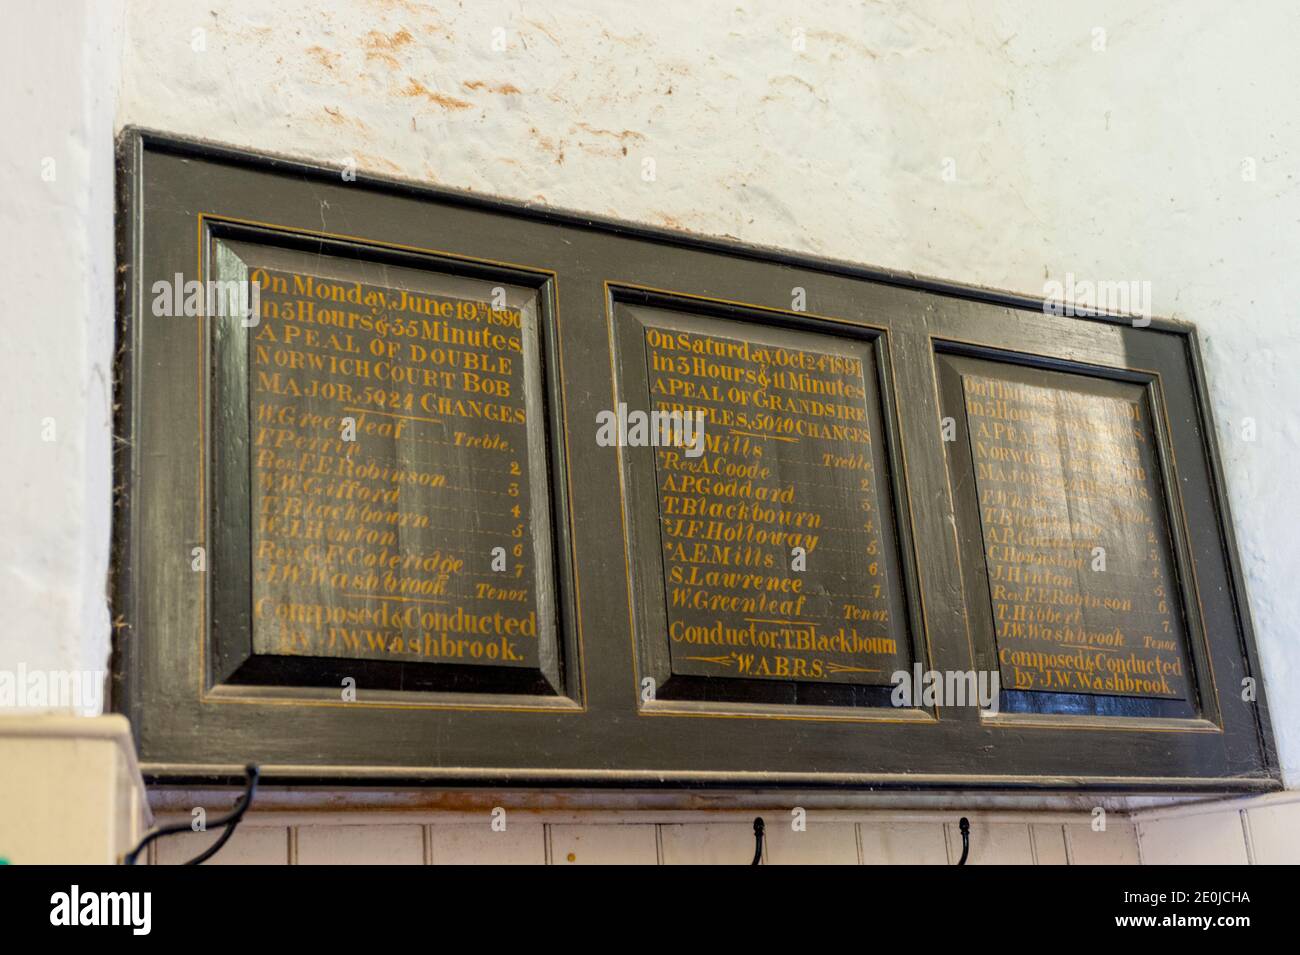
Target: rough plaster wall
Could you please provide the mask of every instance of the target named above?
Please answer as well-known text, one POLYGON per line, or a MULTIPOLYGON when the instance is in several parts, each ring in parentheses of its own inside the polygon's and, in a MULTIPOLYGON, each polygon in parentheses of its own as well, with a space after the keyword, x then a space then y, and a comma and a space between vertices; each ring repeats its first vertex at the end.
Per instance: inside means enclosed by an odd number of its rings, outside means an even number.
POLYGON ((1239 5, 1108 1, 1077 8, 1036 3, 841 2, 496 2, 130 0, 120 124, 135 123, 335 163, 354 158, 362 169, 1039 295, 1046 277, 1151 281, 1154 312, 1194 321, 1203 332, 1219 432, 1279 741, 1292 785, 1300 784, 1300 666, 1299 507, 1293 494, 1300 335, 1293 321, 1300 288, 1297 254, 1300 60, 1289 47, 1300 32, 1300 9, 1285 0, 1239 5), (1257 421, 1257 441, 1242 441, 1240 427, 1247 416, 1257 421), (656 160, 656 181, 641 179, 646 157, 656 160), (1256 181, 1242 180, 1245 157, 1256 162, 1256 181), (940 176, 946 158, 954 161, 955 180, 940 176), (807 48, 794 50, 795 29, 803 28, 807 48), (207 48, 193 50, 198 28, 207 48))
POLYGON ((124 10, 119 0, 85 3, 5 2, 0 40, 0 108, 6 135, 0 138, 0 319, 4 337, 0 353, 0 420, 4 465, 0 470, 0 605, 6 610, 0 632, 0 670, 105 671, 108 662, 109 626, 106 592, 111 516, 111 431, 114 268, 112 122, 119 74, 124 10))

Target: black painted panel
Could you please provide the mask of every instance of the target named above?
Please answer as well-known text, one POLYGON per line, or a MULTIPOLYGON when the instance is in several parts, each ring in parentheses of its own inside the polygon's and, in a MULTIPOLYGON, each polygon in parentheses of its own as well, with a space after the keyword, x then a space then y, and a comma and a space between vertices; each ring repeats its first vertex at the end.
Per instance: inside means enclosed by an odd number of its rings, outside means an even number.
MULTIPOLYGON (((361 177, 128 131, 121 143, 121 409, 115 612, 121 616, 113 699, 131 717, 146 768, 168 778, 228 774, 250 760, 274 765, 280 779, 426 780, 543 785, 1015 787, 1237 790, 1278 785, 1263 691, 1242 692, 1258 670, 1193 329, 1159 319, 1142 328, 1109 318, 1047 315, 1038 301, 361 177), (251 267, 387 290, 409 288, 453 304, 474 300, 533 323, 525 365, 478 369, 511 393, 492 404, 523 411, 524 427, 460 429, 484 444, 428 454, 411 438, 457 440, 446 419, 362 434, 377 468, 418 467, 465 491, 429 486, 411 510, 447 514, 436 534, 399 539, 398 546, 485 556, 468 529, 511 534, 508 473, 465 477, 493 464, 489 431, 521 449, 518 498, 529 502, 516 560, 527 560, 519 595, 468 586, 497 576, 450 580, 412 564, 406 589, 377 596, 440 599, 448 589, 466 606, 536 613, 536 643, 507 664, 390 652, 320 652, 257 623, 256 608, 298 601, 374 614, 387 600, 256 584, 258 545, 272 536, 254 520, 266 501, 257 479, 257 329, 207 318, 158 318, 150 307, 154 283, 251 267), (942 421, 963 407, 950 388, 963 363, 984 378, 1030 374, 1040 386, 1119 395, 1149 410, 1149 492, 1164 504, 1138 513, 1165 523, 1156 563, 1186 674, 1165 694, 1005 692, 997 713, 943 699, 896 706, 885 670, 987 671, 999 665, 981 521, 942 421), (720 435, 747 439, 699 458, 745 468, 763 451, 769 481, 787 523, 800 510, 837 521, 793 586, 772 568, 762 586, 805 594, 763 649, 766 672, 696 659, 673 641, 673 624, 744 631, 752 608, 670 612, 672 569, 728 562, 726 551, 669 550, 682 539, 665 527, 671 462, 648 447, 608 447, 598 439, 599 418, 625 404, 712 402, 720 435), (769 402, 771 389, 707 392, 703 386, 819 356, 837 357, 799 387, 836 397, 830 417, 863 425, 862 431, 780 432, 818 418, 806 403, 747 428, 737 403, 769 402), (667 375, 671 354, 651 328, 671 329, 721 356, 715 368, 667 375), (821 637, 868 626, 879 641, 857 654, 821 637), (872 516, 858 528, 846 522, 854 506, 872 516), (193 569, 195 547, 209 554, 206 569, 193 569), (656 376, 677 392, 651 396, 656 376)), ((371 404, 275 397, 326 416, 393 420, 359 387, 371 404)), ((438 419, 403 404, 453 391, 408 381, 390 393, 399 414, 438 419)), ((319 354, 337 359, 384 336, 355 336, 319 354)), ((331 382, 355 385, 353 368, 335 370, 331 382)), ((457 625, 431 616, 434 631, 457 625)))

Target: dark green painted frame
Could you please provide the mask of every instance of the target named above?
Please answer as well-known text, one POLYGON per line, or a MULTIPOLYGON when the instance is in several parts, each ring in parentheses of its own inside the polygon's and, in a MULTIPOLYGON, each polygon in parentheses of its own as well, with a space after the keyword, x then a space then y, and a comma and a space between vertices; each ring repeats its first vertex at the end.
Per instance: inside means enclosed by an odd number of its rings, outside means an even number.
POLYGON ((609 787, 1084 789, 1120 791, 1253 791, 1280 787, 1263 686, 1255 703, 1241 701, 1236 685, 1259 670, 1194 328, 1158 318, 1144 329, 1104 315, 1070 318, 1047 314, 1040 300, 363 176, 345 182, 338 170, 131 129, 122 133, 119 150, 120 360, 114 610, 119 622, 114 668, 113 705, 131 718, 144 769, 153 779, 232 780, 247 761, 262 763, 267 779, 286 782, 609 787), (1069 370, 1138 368, 1158 372, 1169 417, 1168 452, 1186 514, 1187 546, 1204 606, 1207 644, 1218 682, 1216 719, 1183 720, 1002 714, 940 708, 916 720, 809 712, 776 704, 751 712, 659 712, 639 705, 619 488, 619 456, 594 442, 595 413, 609 407, 613 388, 609 315, 611 285, 726 305, 790 328, 810 319, 876 335, 892 372, 883 396, 891 472, 913 504, 899 515, 903 559, 915 561, 914 609, 933 667, 965 670, 972 666, 962 567, 939 423, 936 348, 972 349, 1069 370), (549 278, 556 357, 547 384, 557 462, 550 486, 559 497, 553 538, 559 579, 574 592, 561 614, 581 681, 575 697, 523 706, 423 698, 328 706, 277 686, 255 694, 198 694, 201 579, 188 566, 196 535, 198 434, 185 426, 199 399, 194 327, 145 319, 153 280, 189 270, 198 253, 200 214, 433 254, 549 278), (791 289, 806 288, 808 319, 790 315, 791 289))

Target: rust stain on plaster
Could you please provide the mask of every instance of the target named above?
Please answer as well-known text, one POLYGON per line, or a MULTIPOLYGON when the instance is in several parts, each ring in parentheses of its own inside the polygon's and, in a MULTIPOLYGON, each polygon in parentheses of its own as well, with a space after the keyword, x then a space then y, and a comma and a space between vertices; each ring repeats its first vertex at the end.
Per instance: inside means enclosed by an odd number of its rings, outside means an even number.
POLYGON ((414 38, 408 30, 402 28, 391 34, 386 34, 379 31, 369 31, 362 39, 362 45, 366 52, 367 61, 378 60, 387 64, 393 68, 398 68, 400 64, 398 59, 394 54, 414 42, 414 38))
POLYGON ((543 25, 535 20, 520 17, 520 21, 527 24, 548 37, 551 41, 557 45, 562 45, 560 39, 552 32, 543 25))
POLYGON ((554 155, 556 164, 563 164, 564 160, 564 145, 562 140, 558 145, 552 140, 540 133, 536 127, 530 127, 529 132, 531 136, 535 139, 540 147, 554 155))
POLYGON ((878 59, 878 54, 861 42, 853 38, 839 33, 828 31, 809 31, 807 35, 809 39, 823 40, 835 45, 844 46, 858 54, 863 55, 871 59, 878 59))
POLYGON ((359 167, 370 170, 377 170, 382 168, 397 175, 405 175, 406 171, 400 166, 385 158, 365 153, 359 153, 356 157, 359 167))
POLYGON ((427 16, 430 12, 427 6, 417 0, 370 0, 370 5, 387 10, 400 10, 412 15, 427 16))
POLYGON ((507 83, 490 85, 483 81, 468 81, 461 84, 467 89, 473 91, 482 90, 501 95, 518 95, 523 92, 512 84, 507 83))
POLYGON ((362 130, 368 130, 369 127, 361 120, 347 115, 337 107, 326 106, 321 108, 329 117, 331 122, 336 125, 343 126, 352 126, 362 130))
POLYGON ((606 39, 629 46, 642 45, 642 35, 639 33, 633 36, 620 36, 612 33, 607 29, 602 29, 602 36, 606 39))
POLYGON ((629 139, 645 141, 646 137, 637 131, 629 130, 617 131, 594 127, 584 122, 577 122, 575 126, 593 135, 615 138, 621 143, 626 143, 629 139))
POLYGON ((409 77, 407 85, 398 91, 399 95, 412 98, 421 97, 445 109, 454 110, 471 109, 473 104, 463 100, 430 90, 417 80, 409 77))
MULTIPOLYGON (((826 104, 827 100, 814 85, 801 77, 793 74, 784 74, 769 78, 769 86, 775 87, 779 84, 799 86, 807 90, 819 103, 826 104)), ((785 98, 782 94, 777 92, 769 92, 760 98, 760 102, 776 101, 785 98)))
POLYGON ((340 58, 339 54, 330 51, 318 45, 315 45, 308 48, 306 52, 318 62, 324 68, 332 71, 340 58))
POLYGON ((414 38, 408 30, 402 28, 392 34, 385 34, 378 31, 369 31, 363 39, 363 45, 369 50, 397 50, 413 42, 414 38))
POLYGON ((368 51, 366 54, 366 61, 378 60, 387 64, 390 68, 395 69, 399 68, 400 64, 396 57, 384 52, 374 51, 368 51))

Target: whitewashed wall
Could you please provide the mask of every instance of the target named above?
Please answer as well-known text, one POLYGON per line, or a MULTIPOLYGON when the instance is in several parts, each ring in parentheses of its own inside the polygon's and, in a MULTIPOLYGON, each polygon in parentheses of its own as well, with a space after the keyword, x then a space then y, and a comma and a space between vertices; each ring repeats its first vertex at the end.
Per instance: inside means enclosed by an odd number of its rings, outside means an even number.
MULTIPOLYGON (((0 328, 0 410, 7 464, 0 472, 0 667, 104 667, 109 629, 104 593, 110 517, 111 131, 131 123, 413 179, 1023 292, 1040 293, 1047 278, 1151 281, 1155 312, 1195 321, 1203 331, 1228 478, 1282 754, 1292 786, 1300 786, 1300 586, 1300 508, 1292 492, 1299 392, 1300 119, 1293 102, 1300 80, 1300 9, 1283 0, 1234 5, 1116 0, 1049 10, 1031 0, 978 5, 922 0, 854 6, 832 1, 703 3, 356 0, 6 0, 2 50, 4 128, 23 132, 0 139, 0 328), (45 418, 56 422, 56 440, 42 441, 45 418), (55 180, 43 180, 44 159, 55 159, 55 180), (644 181, 645 159, 655 160, 656 180, 644 181), (1246 418, 1257 424, 1255 441, 1242 437, 1246 418)), ((1188 841, 1175 816, 1136 820, 1133 836, 1153 858, 1188 841)), ((1214 815, 1224 855, 1250 850, 1252 808, 1214 815)), ((250 829, 302 862, 304 827, 266 818, 250 829)), ((570 830, 549 822, 517 857, 568 858, 570 830)), ((653 823, 626 855, 670 860, 674 823, 653 823)), ((1259 806, 1260 845, 1295 829, 1295 803, 1259 806)), ((871 818, 850 820, 827 851, 869 853, 871 818)), ((439 859, 434 823, 413 822, 401 849, 439 859)), ((730 851, 745 839, 721 827, 715 843, 730 851)), ((1038 853, 1038 829, 1013 841, 1038 853)))
MULTIPOLYGON (((0 554, 0 670, 17 675, 51 671, 101 673, 107 668, 110 626, 106 596, 111 515, 111 448, 114 297, 113 168, 113 113, 119 76, 124 7, 119 0, 51 4, 40 0, 6 0, 0 10, 0 113, 5 131, 0 138, 0 333, 0 554)), ((84 699, 53 708, 32 695, 24 709, 72 709, 84 699)))
POLYGON ((366 0, 131 0, 120 120, 328 162, 355 160, 364 170, 1041 295, 1045 278, 1150 281, 1155 312, 1193 321, 1203 330, 1219 431, 1279 740, 1291 783, 1300 784, 1300 591, 1300 512, 1291 462, 1300 434, 1299 322, 1300 113, 1294 108, 1300 61, 1289 47, 1300 32, 1300 8, 1285 0, 1253 3, 1248 14, 1213 0, 1173 3, 1121 0, 1046 8, 1034 0, 973 5, 962 2, 674 2, 413 2, 366 0), (1256 440, 1241 438, 1246 418, 1255 420, 1256 440), (645 159, 655 160, 656 180, 641 177, 645 159))

